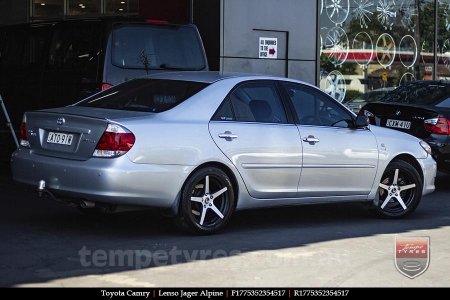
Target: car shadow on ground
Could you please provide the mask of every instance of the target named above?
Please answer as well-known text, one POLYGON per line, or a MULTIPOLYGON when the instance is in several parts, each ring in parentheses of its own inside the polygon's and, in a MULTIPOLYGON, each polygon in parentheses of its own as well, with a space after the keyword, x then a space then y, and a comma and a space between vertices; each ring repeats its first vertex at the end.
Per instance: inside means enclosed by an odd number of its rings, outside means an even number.
MULTIPOLYGON (((303 246, 319 242, 392 233, 404 233, 415 230, 428 229, 450 226, 450 201, 444 201, 450 191, 449 176, 441 175, 437 181, 438 190, 433 194, 425 198, 416 212, 407 219, 395 220, 385 220, 374 218, 363 205, 350 203, 263 209, 236 213, 227 228, 218 234, 210 236, 194 236, 180 232, 173 224, 171 220, 161 216, 158 211, 150 210, 126 212, 99 217, 83 215, 74 208, 60 205, 49 199, 38 198, 35 193, 13 184, 7 171, 0 174, 0 193, 2 197, 2 207, 0 221, 0 286, 11 286, 28 283, 37 283, 69 277, 96 274, 106 274, 137 269, 136 263, 132 264, 125 261, 97 265, 91 261, 85 262, 82 250, 90 251, 90 260, 94 252, 127 251, 163 255, 175 250, 183 252, 174 259, 166 259, 163 265, 181 264, 194 260, 214 259, 214 253, 220 252, 221 256, 263 250, 272 250, 303 246), (208 250, 208 255, 199 255, 202 250, 208 250)), ((154 262, 148 262, 145 268, 158 267, 154 262)))

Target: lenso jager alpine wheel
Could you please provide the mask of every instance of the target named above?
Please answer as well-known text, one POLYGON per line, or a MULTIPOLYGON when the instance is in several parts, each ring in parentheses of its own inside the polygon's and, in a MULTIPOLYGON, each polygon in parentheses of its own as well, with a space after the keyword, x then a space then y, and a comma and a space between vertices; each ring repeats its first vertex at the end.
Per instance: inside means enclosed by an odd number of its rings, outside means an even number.
POLYGON ((375 206, 375 210, 378 215, 385 218, 400 218, 408 215, 414 211, 420 202, 422 195, 422 181, 416 169, 405 161, 395 160, 387 167, 383 175, 379 184, 378 196, 378 205, 375 206))
POLYGON ((195 234, 210 234, 216 232, 224 227, 229 220, 234 210, 235 205, 234 188, 227 174, 220 169, 213 167, 208 167, 199 170, 190 176, 186 183, 182 192, 180 208, 180 215, 176 220, 177 225, 183 229, 195 234))

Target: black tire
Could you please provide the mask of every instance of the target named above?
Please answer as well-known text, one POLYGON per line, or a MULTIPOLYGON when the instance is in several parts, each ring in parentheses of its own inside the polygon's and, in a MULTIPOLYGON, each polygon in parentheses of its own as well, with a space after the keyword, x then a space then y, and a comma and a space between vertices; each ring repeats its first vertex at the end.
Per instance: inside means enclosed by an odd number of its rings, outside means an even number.
POLYGON ((235 203, 234 189, 231 181, 225 172, 220 169, 213 167, 208 167, 199 170, 192 174, 185 183, 181 194, 179 215, 175 220, 176 225, 183 230, 191 233, 204 235, 214 233, 225 227, 234 211, 235 203), (224 191, 214 199, 214 194, 220 191, 224 191), (209 193, 206 189, 206 183, 207 179, 209 183, 209 193), (221 215, 216 212, 219 211, 221 215))
POLYGON ((408 162, 400 160, 395 160, 389 164, 384 173, 379 184, 377 195, 378 201, 374 201, 371 210, 379 217, 390 219, 396 219, 408 216, 415 210, 421 201, 422 195, 423 184, 420 176, 416 169, 408 162), (397 180, 397 184, 394 184, 396 170, 398 170, 397 180), (400 203, 403 202, 404 206, 400 203), (403 190, 402 188, 408 188, 403 190))

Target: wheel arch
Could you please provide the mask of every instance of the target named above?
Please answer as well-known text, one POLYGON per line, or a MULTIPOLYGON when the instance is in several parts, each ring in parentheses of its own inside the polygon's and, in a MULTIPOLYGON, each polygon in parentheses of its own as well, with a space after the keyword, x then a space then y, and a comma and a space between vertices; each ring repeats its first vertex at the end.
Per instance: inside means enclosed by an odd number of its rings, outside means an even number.
POLYGON ((184 188, 186 183, 191 176, 193 174, 199 170, 205 168, 210 167, 214 167, 219 169, 226 173, 230 180, 233 186, 234 193, 235 199, 235 209, 237 205, 239 198, 238 199, 239 193, 239 184, 235 174, 230 167, 223 163, 216 161, 210 161, 201 164, 191 171, 186 178, 178 195, 172 207, 164 211, 165 215, 172 217, 178 216, 180 207, 181 194, 184 188))
POLYGON ((392 159, 388 165, 393 162, 393 161, 398 160, 404 161, 412 165, 416 170, 420 176, 422 183, 424 182, 424 176, 423 171, 420 165, 415 157, 409 154, 403 153, 405 154, 400 154, 396 156, 392 159))

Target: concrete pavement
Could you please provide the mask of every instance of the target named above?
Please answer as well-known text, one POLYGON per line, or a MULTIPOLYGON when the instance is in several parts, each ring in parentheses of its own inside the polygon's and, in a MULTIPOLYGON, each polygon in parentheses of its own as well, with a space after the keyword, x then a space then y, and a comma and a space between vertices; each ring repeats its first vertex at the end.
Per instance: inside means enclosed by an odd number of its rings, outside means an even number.
POLYGON ((62 287, 66 286, 121 287, 221 287, 282 286, 286 287, 377 286, 450 286, 450 176, 441 176, 438 181, 438 191, 424 198, 418 209, 411 217, 401 220, 382 220, 373 218, 362 206, 355 204, 339 204, 249 211, 236 214, 226 230, 218 235, 201 237, 182 234, 167 220, 154 211, 125 212, 100 218, 91 217, 81 214, 71 207, 62 206, 48 199, 38 199, 34 193, 12 184, 8 172, 2 171, 0 176, 0 192, 2 203, 0 228, 0 286, 43 286, 62 287), (428 270, 418 278, 411 280, 400 274, 394 266, 394 236, 429 236, 431 240, 431 261, 428 270))

